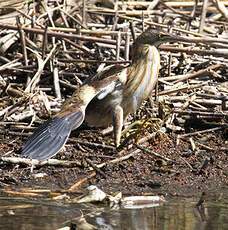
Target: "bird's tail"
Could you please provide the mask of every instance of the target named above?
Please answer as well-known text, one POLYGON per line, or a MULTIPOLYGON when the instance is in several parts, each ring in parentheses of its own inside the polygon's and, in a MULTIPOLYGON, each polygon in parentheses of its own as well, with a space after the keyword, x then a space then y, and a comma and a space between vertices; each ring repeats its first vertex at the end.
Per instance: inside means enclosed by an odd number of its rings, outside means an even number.
POLYGON ((69 136, 72 129, 80 126, 84 119, 84 112, 79 109, 78 111, 62 117, 57 116, 52 119, 47 121, 43 124, 37 129, 35 131, 29 138, 26 143, 22 147, 22 155, 28 158, 40 160, 45 160, 50 158, 59 152, 66 142, 69 136))

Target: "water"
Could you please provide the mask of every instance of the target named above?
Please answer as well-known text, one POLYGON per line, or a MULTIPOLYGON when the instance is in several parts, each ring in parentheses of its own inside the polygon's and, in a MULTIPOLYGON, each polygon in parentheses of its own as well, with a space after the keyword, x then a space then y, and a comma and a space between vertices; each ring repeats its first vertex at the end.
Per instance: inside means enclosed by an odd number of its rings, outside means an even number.
POLYGON ((156 207, 140 209, 120 209, 112 210, 106 207, 98 207, 94 205, 84 205, 70 204, 68 205, 51 201, 38 201, 21 199, 17 199, 0 197, 0 229, 19 230, 51 230, 60 228, 64 226, 73 219, 81 216, 81 210, 84 214, 87 221, 100 229, 112 230, 113 229, 117 229, 150 230, 202 230, 228 230, 228 196, 226 192, 208 197, 206 203, 204 204, 205 210, 205 216, 201 216, 195 207, 198 199, 194 198, 172 198, 162 205, 156 207))

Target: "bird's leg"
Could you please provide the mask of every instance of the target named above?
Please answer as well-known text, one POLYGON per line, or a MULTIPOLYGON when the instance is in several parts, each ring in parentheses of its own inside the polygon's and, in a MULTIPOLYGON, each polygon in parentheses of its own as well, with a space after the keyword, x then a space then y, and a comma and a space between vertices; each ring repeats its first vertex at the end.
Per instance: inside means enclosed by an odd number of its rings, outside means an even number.
POLYGON ((100 132, 103 136, 108 135, 113 132, 113 126, 110 126, 102 130, 100 131, 102 132, 100 132))
POLYGON ((117 105, 113 110, 113 124, 114 138, 115 146, 118 147, 120 145, 121 133, 122 128, 123 124, 123 108, 119 105, 117 105))

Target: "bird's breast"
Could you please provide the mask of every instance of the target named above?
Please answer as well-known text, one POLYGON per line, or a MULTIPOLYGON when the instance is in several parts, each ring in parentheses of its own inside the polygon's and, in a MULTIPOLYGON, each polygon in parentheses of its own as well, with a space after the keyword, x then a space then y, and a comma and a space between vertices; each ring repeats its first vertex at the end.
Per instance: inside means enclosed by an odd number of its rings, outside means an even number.
POLYGON ((123 91, 124 92, 123 99, 123 106, 127 112, 135 112, 136 110, 141 104, 144 100, 148 98, 157 83, 160 66, 160 56, 159 52, 156 47, 147 45, 142 48, 141 53, 141 57, 136 61, 133 64, 129 70, 128 76, 128 80, 125 85, 123 91))

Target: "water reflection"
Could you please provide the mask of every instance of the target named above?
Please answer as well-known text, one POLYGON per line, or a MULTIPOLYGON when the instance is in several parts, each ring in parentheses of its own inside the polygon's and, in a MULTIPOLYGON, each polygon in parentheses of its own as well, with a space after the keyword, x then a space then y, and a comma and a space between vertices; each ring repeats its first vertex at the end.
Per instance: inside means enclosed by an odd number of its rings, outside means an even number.
POLYGON ((206 202, 203 217, 195 207, 197 200, 195 199, 174 199, 170 200, 163 205, 158 207, 142 209, 131 209, 111 210, 107 208, 88 205, 81 206, 75 205, 66 205, 54 203, 40 202, 5 199, 0 199, 0 229, 24 230, 31 229, 38 229, 51 230, 60 228, 68 221, 81 215, 80 210, 82 210, 88 222, 95 225, 100 229, 104 229, 109 230, 116 229, 151 230, 193 230, 191 229, 200 230, 215 230, 228 229, 228 203, 227 199, 223 198, 219 200, 214 199, 206 202))

